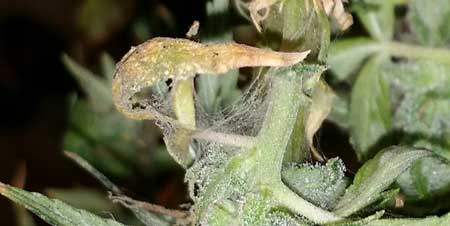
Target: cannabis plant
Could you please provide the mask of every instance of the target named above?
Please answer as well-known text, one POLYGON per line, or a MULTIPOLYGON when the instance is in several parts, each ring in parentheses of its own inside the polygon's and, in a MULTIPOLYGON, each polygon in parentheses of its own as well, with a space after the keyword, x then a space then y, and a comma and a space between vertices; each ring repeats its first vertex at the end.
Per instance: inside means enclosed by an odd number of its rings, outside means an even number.
MULTIPOLYGON (((450 150, 450 76, 450 52, 447 48, 450 41, 450 3, 446 0, 421 1, 417 0, 356 0, 348 4, 369 36, 346 37, 330 43, 332 34, 342 34, 354 21, 341 0, 270 0, 234 1, 234 11, 226 0, 214 0, 207 3, 207 19, 204 24, 194 23, 185 38, 153 38, 130 50, 117 65, 110 82, 111 89, 87 91, 89 98, 111 97, 94 103, 94 107, 115 106, 120 113, 133 120, 153 120, 162 130, 166 149, 175 162, 185 170, 185 178, 191 203, 176 211, 130 198, 89 163, 74 153, 66 154, 100 181, 110 193, 110 199, 131 211, 139 221, 133 224, 150 226, 181 225, 287 225, 379 226, 450 225, 450 214, 441 214, 449 208, 450 180, 449 154, 450 150), (362 165, 352 179, 340 157, 330 159, 315 145, 314 136, 326 119, 350 133, 351 143, 362 165), (239 12, 254 28, 250 29, 257 37, 253 46, 233 42, 232 12, 239 12), (250 77, 252 81, 245 84, 238 84, 238 77, 250 77), (431 214, 443 215, 409 219, 431 214), (253 70, 238 70, 250 66, 253 70)), ((54 226, 84 225, 101 226, 124 225, 117 220, 101 217, 53 199, 0 183, 0 193, 25 207, 54 226)), ((114 123, 105 126, 129 125, 138 126, 138 121, 126 124, 114 123)))

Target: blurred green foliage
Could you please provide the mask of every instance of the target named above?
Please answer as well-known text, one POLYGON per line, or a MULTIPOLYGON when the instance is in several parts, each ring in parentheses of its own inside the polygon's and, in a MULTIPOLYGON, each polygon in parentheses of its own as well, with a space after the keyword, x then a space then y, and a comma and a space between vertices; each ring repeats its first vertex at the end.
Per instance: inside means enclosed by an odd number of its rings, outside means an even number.
POLYGON ((421 216, 448 208, 446 204, 436 204, 435 201, 450 195, 450 187, 445 176, 448 171, 450 150, 450 115, 449 82, 450 68, 448 24, 444 23, 450 14, 449 1, 390 1, 362 0, 353 2, 352 7, 371 37, 351 37, 336 41, 332 44, 329 61, 333 75, 332 80, 337 83, 346 83, 352 85, 352 90, 341 95, 344 100, 349 96, 349 110, 346 118, 341 116, 343 112, 330 120, 340 120, 339 124, 345 125, 349 123, 351 140, 359 160, 365 161, 375 155, 380 148, 395 144, 404 144, 433 151, 437 156, 417 161, 409 170, 400 176, 397 182, 401 194, 406 196, 405 213, 421 216), (408 7, 406 16, 395 16, 395 7, 408 7), (407 25, 411 32, 401 28, 399 24, 407 25))

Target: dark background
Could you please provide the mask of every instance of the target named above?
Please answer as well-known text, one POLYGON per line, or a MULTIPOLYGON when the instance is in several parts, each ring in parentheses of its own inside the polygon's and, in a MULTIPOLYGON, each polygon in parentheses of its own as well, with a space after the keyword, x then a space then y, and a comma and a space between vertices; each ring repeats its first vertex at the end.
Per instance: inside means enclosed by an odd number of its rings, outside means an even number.
MULTIPOLYGON (((171 30, 155 29, 154 35, 175 36, 182 37, 193 20, 202 20, 204 12, 204 1, 197 0, 166 0, 162 1, 148 0, 132 0, 115 1, 121 7, 117 16, 110 20, 98 35, 89 35, 79 24, 81 7, 88 1, 76 0, 0 0, 0 169, 0 182, 13 183, 13 179, 20 171, 20 167, 27 166, 25 189, 42 192, 48 187, 68 188, 77 185, 101 188, 92 178, 62 156, 62 140, 67 124, 69 94, 80 90, 61 62, 61 54, 65 52, 84 65, 95 70, 100 52, 107 51, 117 60, 127 52, 132 44, 136 45, 140 40, 134 36, 132 31, 133 21, 139 18, 151 24, 152 17, 161 14, 158 10, 163 6, 171 12, 175 21, 175 26, 171 30)), ((14 213, 11 203, 0 196, 0 226, 16 226, 14 213)), ((182 176, 162 175, 160 181, 166 190, 160 190, 158 195, 169 197, 178 190, 172 185, 182 183, 182 176)), ((141 196, 153 196, 140 188, 143 184, 127 181, 114 181, 121 185, 127 182, 127 189, 139 191, 141 196)), ((159 200, 169 206, 176 205, 177 200, 159 200)), ((41 226, 46 224, 37 219, 41 226)))

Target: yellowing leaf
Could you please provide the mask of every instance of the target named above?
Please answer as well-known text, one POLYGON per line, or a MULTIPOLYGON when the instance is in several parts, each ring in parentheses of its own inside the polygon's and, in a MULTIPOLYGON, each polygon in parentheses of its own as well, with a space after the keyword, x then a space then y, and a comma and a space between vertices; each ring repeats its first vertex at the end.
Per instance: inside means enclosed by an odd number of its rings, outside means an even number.
POLYGON ((330 87, 328 87, 324 81, 319 81, 313 92, 312 97, 312 103, 309 115, 306 124, 306 136, 308 144, 312 150, 312 154, 319 160, 323 160, 322 156, 318 152, 315 148, 313 144, 313 139, 314 135, 320 127, 330 112, 332 107, 332 103, 335 96, 330 87))
POLYGON ((183 84, 183 81, 194 78, 196 74, 206 73, 211 74, 223 74, 234 68, 257 66, 272 66, 276 67, 287 66, 300 62, 308 55, 309 51, 301 52, 284 53, 271 51, 235 43, 203 44, 184 39, 156 38, 148 41, 135 48, 125 55, 117 67, 112 86, 113 101, 120 112, 131 118, 140 120, 149 119, 155 119, 160 121, 166 132, 165 140, 170 154, 185 168, 192 160, 189 150, 190 136, 179 136, 175 134, 190 134, 195 128, 195 114, 194 110, 192 84, 183 84), (171 79, 175 89, 171 98, 165 93, 159 96, 151 93, 145 93, 148 89, 157 87, 171 79))
POLYGON ((207 45, 183 39, 161 38, 154 38, 129 51, 117 66, 116 74, 113 80, 113 100, 118 110, 130 118, 141 120, 148 119, 165 119, 171 121, 168 117, 148 104, 136 102, 132 102, 134 95, 146 88, 168 79, 183 80, 194 77, 197 73, 221 74, 235 68, 261 66, 272 66, 276 67, 292 65, 301 61, 306 57, 309 51, 302 52, 284 53, 261 49, 241 44, 234 43, 214 44, 207 45), (137 103, 139 107, 134 107, 137 103))

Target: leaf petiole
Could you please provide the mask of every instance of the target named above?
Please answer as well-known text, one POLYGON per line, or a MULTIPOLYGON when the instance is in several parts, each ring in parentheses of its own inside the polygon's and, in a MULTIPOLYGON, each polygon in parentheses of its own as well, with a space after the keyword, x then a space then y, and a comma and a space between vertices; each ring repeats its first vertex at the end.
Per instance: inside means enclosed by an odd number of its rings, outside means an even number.
POLYGON ((450 64, 450 50, 441 48, 437 48, 420 46, 402 43, 400 42, 392 41, 385 44, 386 49, 391 55, 399 57, 403 57, 411 59, 421 59, 432 60, 437 62, 446 64, 450 64))

